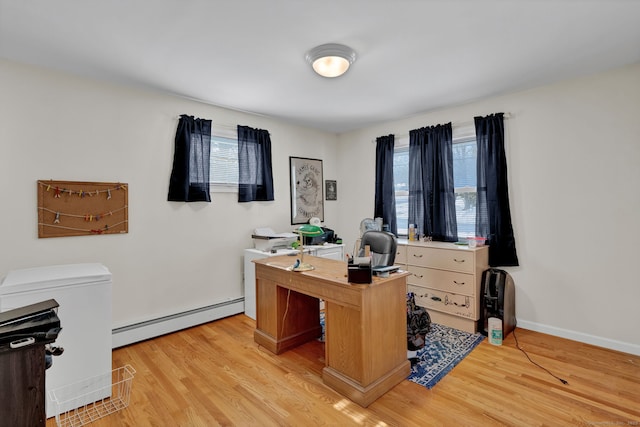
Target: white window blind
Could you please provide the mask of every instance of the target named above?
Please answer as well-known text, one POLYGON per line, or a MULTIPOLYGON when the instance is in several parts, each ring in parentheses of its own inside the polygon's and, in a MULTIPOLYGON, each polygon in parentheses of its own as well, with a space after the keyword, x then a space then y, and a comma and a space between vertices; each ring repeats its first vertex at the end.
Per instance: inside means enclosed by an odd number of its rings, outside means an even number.
POLYGON ((213 191, 222 192, 228 192, 237 191, 238 181, 238 146, 237 137, 234 138, 226 136, 212 135, 210 158, 210 182, 213 191))

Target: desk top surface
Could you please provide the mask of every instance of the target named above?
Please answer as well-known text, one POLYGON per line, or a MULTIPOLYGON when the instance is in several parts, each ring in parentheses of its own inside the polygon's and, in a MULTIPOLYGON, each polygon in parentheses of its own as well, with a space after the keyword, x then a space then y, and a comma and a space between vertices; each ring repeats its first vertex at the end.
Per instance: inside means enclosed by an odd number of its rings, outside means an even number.
POLYGON ((391 274, 385 278, 374 276, 372 284, 357 284, 348 282, 347 277, 347 263, 344 261, 339 261, 325 258, 309 256, 304 256, 304 262, 312 265, 316 268, 313 270, 297 272, 290 271, 290 267, 295 263, 296 258, 291 256, 284 255, 255 260, 253 262, 257 264, 272 267, 276 269, 289 272, 292 274, 315 278, 340 284, 351 287, 367 287, 379 285, 392 280, 409 275, 408 271, 400 270, 391 274))

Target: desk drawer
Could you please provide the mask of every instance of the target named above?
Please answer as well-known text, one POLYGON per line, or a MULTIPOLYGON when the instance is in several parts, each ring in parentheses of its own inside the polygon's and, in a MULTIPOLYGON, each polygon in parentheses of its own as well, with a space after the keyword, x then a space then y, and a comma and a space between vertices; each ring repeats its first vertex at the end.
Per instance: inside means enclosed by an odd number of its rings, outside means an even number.
POLYGON ((408 270, 411 274, 408 278, 408 283, 411 284, 443 291, 471 296, 475 296, 475 276, 471 274, 447 271, 409 265, 408 270))
POLYGON ((468 296, 439 291, 409 284, 407 288, 409 292, 413 292, 415 296, 416 305, 429 309, 435 310, 475 320, 479 320, 475 307, 476 307, 475 298, 468 296))
POLYGON ((407 246, 407 264, 414 265, 468 273, 474 273, 474 252, 462 250, 454 250, 436 248, 413 246, 407 246))

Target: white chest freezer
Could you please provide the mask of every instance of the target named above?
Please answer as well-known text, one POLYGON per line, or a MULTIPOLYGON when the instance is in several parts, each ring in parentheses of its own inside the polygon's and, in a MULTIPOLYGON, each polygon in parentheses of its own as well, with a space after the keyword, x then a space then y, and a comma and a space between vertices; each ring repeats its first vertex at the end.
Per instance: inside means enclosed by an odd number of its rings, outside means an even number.
POLYGON ((48 391, 112 371, 112 340, 111 336, 112 322, 112 280, 110 271, 103 265, 98 263, 86 263, 84 264, 58 265, 10 271, 0 285, 0 312, 10 310, 54 298, 59 304, 58 313, 62 329, 55 342, 55 346, 64 348, 63 355, 53 357, 53 364, 46 372, 47 408, 47 417, 54 417, 54 404, 49 400, 48 391))

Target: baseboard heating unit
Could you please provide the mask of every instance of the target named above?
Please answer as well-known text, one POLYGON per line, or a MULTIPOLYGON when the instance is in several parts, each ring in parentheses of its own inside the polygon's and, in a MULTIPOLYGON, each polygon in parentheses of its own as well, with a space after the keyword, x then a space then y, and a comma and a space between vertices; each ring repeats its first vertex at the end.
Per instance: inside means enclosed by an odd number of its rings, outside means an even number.
POLYGON ((236 299, 208 306, 166 316, 122 327, 116 328, 112 330, 112 348, 116 348, 184 329, 244 312, 244 298, 241 297, 236 299))

